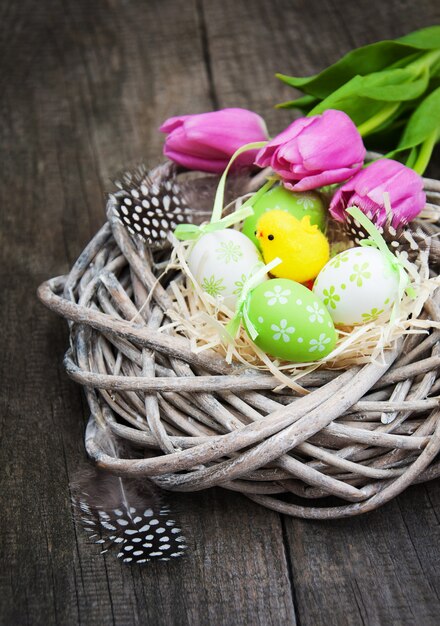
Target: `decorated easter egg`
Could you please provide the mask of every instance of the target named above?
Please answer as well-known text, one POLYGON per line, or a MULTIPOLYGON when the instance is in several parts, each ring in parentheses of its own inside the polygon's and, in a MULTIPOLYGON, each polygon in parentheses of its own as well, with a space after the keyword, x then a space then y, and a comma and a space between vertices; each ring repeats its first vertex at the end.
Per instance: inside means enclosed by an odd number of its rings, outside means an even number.
POLYGON ((344 325, 353 325, 371 321, 392 307, 398 297, 399 291, 399 273, 391 264, 384 254, 374 247, 356 247, 339 253, 324 266, 314 283, 313 292, 320 298, 327 308, 335 324, 344 325))
POLYGON ((255 235, 256 226, 259 219, 263 213, 274 209, 288 212, 295 217, 300 220, 306 215, 310 216, 310 221, 312 225, 316 224, 323 233, 325 231, 327 210, 321 197, 318 193, 313 191, 303 192, 292 192, 279 185, 269 190, 258 199, 253 206, 254 214, 250 216, 244 221, 242 231, 249 238, 259 247, 259 243, 255 235))
MULTIPOLYGON (((259 252, 253 243, 240 232, 232 229, 225 229, 203 235, 197 240, 190 253, 188 260, 189 269, 203 290, 233 310, 246 280, 258 269, 262 266, 262 260, 259 252)), ((266 280, 268 276, 264 275, 260 281, 266 280)))
POLYGON ((336 344, 337 336, 333 322, 326 308, 310 290, 300 284, 288 279, 276 278, 259 285, 251 291, 246 301, 243 316, 243 323, 250 337, 255 329, 257 334, 254 340, 255 344, 268 354, 281 359, 296 362, 307 362, 321 359, 330 353, 336 344))

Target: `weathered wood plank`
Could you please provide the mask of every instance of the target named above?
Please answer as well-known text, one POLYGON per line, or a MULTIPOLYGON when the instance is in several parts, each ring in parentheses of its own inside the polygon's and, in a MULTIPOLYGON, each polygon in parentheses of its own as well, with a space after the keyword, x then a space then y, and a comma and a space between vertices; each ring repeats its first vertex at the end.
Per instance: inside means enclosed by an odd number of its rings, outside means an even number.
POLYGON ((439 607, 438 513, 440 508, 440 484, 415 487, 378 513, 347 521, 324 524, 283 519, 289 565, 283 547, 280 518, 233 493, 215 491, 172 498, 182 523, 194 540, 191 557, 179 563, 155 564, 141 570, 123 567, 112 556, 100 557, 72 523, 67 483, 83 453, 82 434, 86 410, 80 390, 62 373, 61 356, 68 342, 65 324, 42 309, 32 296, 39 281, 66 270, 104 220, 103 195, 114 172, 145 159, 156 162, 163 140, 155 128, 169 115, 207 110, 213 105, 250 107, 264 115, 273 134, 288 123, 292 113, 273 110, 274 103, 291 97, 291 91, 271 76, 277 71, 305 74, 319 69, 352 47, 439 21, 437 2, 427 0, 414 4, 397 1, 323 2, 260 1, 164 0, 93 3, 49 0, 39 4, 2 2, 0 39, 2 75, 5 87, 1 100, 0 191, 2 267, 0 272, 3 355, 0 365, 1 399, 0 489, 4 499, 1 535, 0 624, 294 624, 294 597, 300 624, 434 623, 439 607), (289 566, 294 590, 289 587, 289 566))
POLYGON ((233 494, 212 492, 173 499, 193 547, 187 559, 170 564, 161 563, 138 569, 123 566, 112 556, 101 557, 72 522, 68 483, 83 455, 83 423, 88 414, 79 388, 68 380, 60 364, 68 341, 66 324, 43 309, 34 296, 37 285, 48 276, 66 271, 104 219, 104 190, 109 188, 108 178, 121 168, 160 157, 163 139, 156 129, 168 115, 211 109, 212 105, 200 30, 200 17, 194 3, 181 0, 147 2, 66 2, 2 3, 2 74, 6 87, 2 100, 1 159, 2 264, 0 273, 2 301, 0 335, 5 356, 1 361, 2 395, 0 465, 3 521, 1 532, 0 624, 200 624, 295 623, 279 517, 233 494))
MULTIPOLYGON (((298 620, 301 625, 334 624, 433 624, 438 622, 440 570, 440 552, 438 546, 438 519, 440 488, 439 482, 414 488, 377 513, 347 521, 326 523, 306 522, 287 518, 283 520, 292 571, 292 582, 298 620)), ((273 103, 292 98, 293 92, 270 77, 277 71, 289 74, 306 75, 318 71, 354 47, 381 39, 396 37, 412 30, 438 22, 439 10, 436 4, 428 1, 412 5, 398 2, 290 2, 284 1, 248 3, 244 0, 225 0, 220 4, 205 0, 203 4, 207 29, 213 83, 216 87, 220 106, 238 105, 255 109, 266 118, 271 134, 281 129, 292 117, 292 112, 272 110, 273 103)), ((440 176, 439 158, 430 169, 434 176, 440 176)))
POLYGON ((374 513, 362 517, 325 524, 303 522, 298 520, 286 522, 300 623, 308 625, 324 623, 335 625, 346 624, 438 624, 440 577, 438 545, 439 538, 438 501, 434 507, 428 495, 431 490, 438 499, 438 486, 433 483, 423 487, 414 487, 391 503, 374 513))

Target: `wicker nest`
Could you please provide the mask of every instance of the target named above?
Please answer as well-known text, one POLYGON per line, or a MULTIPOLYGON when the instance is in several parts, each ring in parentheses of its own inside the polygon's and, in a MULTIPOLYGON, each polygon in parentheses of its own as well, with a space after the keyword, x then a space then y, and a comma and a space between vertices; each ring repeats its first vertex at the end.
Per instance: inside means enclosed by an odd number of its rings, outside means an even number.
MULTIPOLYGON (((88 429, 85 440, 88 453, 98 464, 119 475, 145 476, 164 489, 174 491, 195 491, 217 486, 236 491, 273 510, 299 517, 321 519, 346 517, 373 510, 403 491, 410 484, 430 480, 440 475, 440 461, 435 460, 440 448, 440 418, 437 371, 440 366, 440 300, 436 293, 426 301, 421 317, 436 322, 425 335, 413 334, 397 340, 381 360, 339 371, 322 367, 304 376, 300 381, 307 394, 302 396, 290 389, 275 392, 280 383, 270 372, 258 371, 233 362, 229 365, 221 355, 208 351, 194 352, 188 339, 170 329, 167 313, 173 305, 169 273, 158 283, 158 278, 169 256, 169 248, 151 250, 110 218, 87 246, 68 275, 51 279, 39 287, 39 297, 45 305, 70 321, 70 347, 64 359, 68 375, 84 386, 93 424, 106 425, 118 437, 132 444, 136 458, 113 458, 101 449, 95 435, 97 429, 88 429)), ((430 270, 437 275, 440 256, 436 236, 440 231, 439 221, 418 220, 413 225, 415 241, 430 238, 430 270)), ((440 182, 424 179, 430 210, 440 216, 440 182)), ((169 168, 157 168, 155 176, 169 176, 169 168)))

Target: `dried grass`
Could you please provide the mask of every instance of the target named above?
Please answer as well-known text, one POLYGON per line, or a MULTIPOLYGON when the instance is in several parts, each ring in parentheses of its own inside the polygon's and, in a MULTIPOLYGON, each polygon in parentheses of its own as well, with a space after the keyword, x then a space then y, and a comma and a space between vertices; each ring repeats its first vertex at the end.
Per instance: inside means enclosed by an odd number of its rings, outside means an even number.
MULTIPOLYGON (((238 362, 259 370, 268 371, 275 375, 282 385, 297 388, 296 382, 304 375, 319 368, 340 370, 373 362, 383 362, 384 351, 389 348, 402 336, 415 333, 425 335, 433 328, 440 328, 439 323, 420 317, 424 304, 440 284, 439 276, 429 277, 428 249, 420 252, 416 261, 410 264, 405 252, 397 253, 404 258, 412 286, 416 293, 415 298, 405 295, 397 309, 397 314, 392 321, 391 311, 386 312, 374 321, 353 327, 338 327, 339 338, 334 350, 326 357, 316 362, 296 363, 281 361, 267 355, 254 344, 242 326, 233 342, 225 329, 235 312, 202 290, 189 269, 187 261, 193 242, 181 242, 173 238, 173 249, 167 270, 179 270, 180 274, 171 284, 174 307, 167 312, 172 322, 161 328, 162 333, 171 329, 185 335, 191 342, 192 349, 197 353, 210 349, 221 355, 229 362, 238 362)), ((343 234, 337 223, 332 221, 328 230, 332 256, 353 245, 343 234)), ((433 217, 428 206, 420 217, 430 221, 433 217)), ((236 210, 246 198, 248 194, 237 199, 233 204, 236 210)))

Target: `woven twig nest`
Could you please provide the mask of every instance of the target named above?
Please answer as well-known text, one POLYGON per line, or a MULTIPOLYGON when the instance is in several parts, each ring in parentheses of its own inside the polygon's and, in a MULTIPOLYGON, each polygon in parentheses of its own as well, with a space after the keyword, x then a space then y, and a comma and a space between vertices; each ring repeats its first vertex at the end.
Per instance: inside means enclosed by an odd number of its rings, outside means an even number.
MULTIPOLYGON (((287 387, 280 390, 280 381, 268 370, 255 369, 237 362, 228 363, 222 355, 208 350, 194 351, 192 343, 170 326, 176 271, 161 277, 170 255, 170 247, 151 248, 113 219, 111 198, 106 223, 87 246, 67 276, 56 277, 40 286, 39 295, 44 304, 70 321, 71 345, 64 360, 68 375, 84 386, 93 419, 142 451, 141 458, 113 458, 100 449, 93 435, 85 438, 88 454, 102 466, 121 475, 145 476, 164 489, 174 491, 196 491, 215 486, 242 492, 247 497, 275 511, 306 518, 337 518, 359 514, 377 508, 414 483, 430 480, 440 475, 440 462, 435 460, 440 448, 440 418, 437 371, 440 366, 440 300, 436 293, 426 300, 420 317, 424 322, 424 332, 401 337, 377 359, 340 370, 323 365, 299 379, 303 394, 287 387)), ((431 219, 419 219, 412 224, 414 240, 430 250, 430 275, 436 275, 440 258, 436 237, 440 231, 440 182, 424 179, 431 219)), ((163 166, 153 171, 155 181, 171 176, 172 168, 163 166)))

